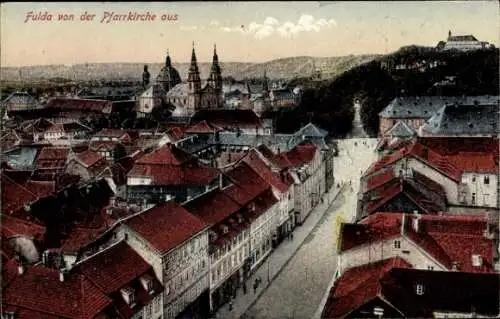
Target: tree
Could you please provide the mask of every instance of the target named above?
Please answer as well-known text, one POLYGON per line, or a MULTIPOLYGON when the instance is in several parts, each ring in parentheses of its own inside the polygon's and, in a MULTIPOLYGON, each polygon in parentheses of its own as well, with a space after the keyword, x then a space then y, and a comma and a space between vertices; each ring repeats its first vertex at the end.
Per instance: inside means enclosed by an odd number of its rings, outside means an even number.
POLYGON ((120 143, 118 143, 113 150, 113 156, 114 162, 116 162, 120 159, 126 156, 127 156, 126 150, 124 146, 120 143))

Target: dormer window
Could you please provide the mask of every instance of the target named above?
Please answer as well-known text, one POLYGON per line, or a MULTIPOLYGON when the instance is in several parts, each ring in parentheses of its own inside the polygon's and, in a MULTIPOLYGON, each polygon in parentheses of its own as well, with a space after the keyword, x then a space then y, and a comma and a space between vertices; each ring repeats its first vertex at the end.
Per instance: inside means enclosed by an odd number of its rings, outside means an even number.
POLYGON ((401 248, 401 241, 399 240, 395 240, 394 243, 394 248, 399 249, 401 248))
POLYGON ((417 284, 416 287, 416 294, 420 296, 422 296, 424 293, 424 286, 421 284, 417 284))
POLYGON ((253 202, 249 204, 248 208, 250 212, 254 212, 255 210, 255 202, 254 204, 253 202))
POLYGON ((140 280, 143 287, 149 294, 153 294, 154 290, 153 283, 153 281, 151 277, 147 275, 140 277, 140 280))
POLYGON ((229 230, 228 226, 224 225, 223 224, 222 229, 223 234, 227 234, 229 231, 229 230))
POLYGON ((121 289, 121 293, 124 300, 131 308, 135 306, 135 291, 134 289, 130 287, 126 287, 126 288, 121 289))
POLYGON ((484 183, 485 185, 489 185, 490 182, 489 177, 490 176, 484 176, 484 183))

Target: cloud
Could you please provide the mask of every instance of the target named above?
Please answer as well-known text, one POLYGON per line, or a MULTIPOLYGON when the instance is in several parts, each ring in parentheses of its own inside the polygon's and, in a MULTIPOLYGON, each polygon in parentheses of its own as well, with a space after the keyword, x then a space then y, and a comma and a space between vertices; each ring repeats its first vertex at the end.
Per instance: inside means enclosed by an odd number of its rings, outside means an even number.
POLYGON ((323 18, 317 19, 310 15, 302 15, 296 23, 290 22, 288 21, 281 24, 275 17, 267 17, 262 23, 252 22, 247 26, 242 25, 239 27, 221 27, 220 29, 225 32, 238 32, 252 35, 259 40, 270 36, 276 33, 281 36, 287 38, 300 32, 318 32, 325 28, 330 28, 337 25, 336 21, 333 18, 328 20, 323 18))

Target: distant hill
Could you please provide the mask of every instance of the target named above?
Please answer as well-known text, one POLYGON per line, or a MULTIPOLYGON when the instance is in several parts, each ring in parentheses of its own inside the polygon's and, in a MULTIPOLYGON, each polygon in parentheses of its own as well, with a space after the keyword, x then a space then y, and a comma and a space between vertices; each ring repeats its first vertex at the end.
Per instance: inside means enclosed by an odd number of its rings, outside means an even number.
MULTIPOLYGON (((378 56, 370 55, 356 56, 352 55, 343 57, 328 57, 324 58, 314 57, 297 57, 283 58, 261 63, 251 63, 237 62, 221 63, 224 77, 232 77, 239 81, 248 78, 260 78, 266 70, 268 78, 286 80, 301 77, 310 77, 316 73, 322 78, 333 78, 349 69, 370 61, 378 56)), ((0 69, 0 76, 3 81, 16 82, 22 79, 26 81, 52 81, 57 78, 57 82, 61 82, 65 79, 73 81, 75 80, 86 81, 102 79, 109 80, 140 80, 143 68, 146 63, 88 63, 90 64, 36 66, 22 67, 9 67, 0 69)), ((182 79, 186 79, 189 63, 177 63, 172 63, 178 70, 182 79)), ((199 63, 202 79, 207 77, 212 63, 199 63)), ((163 65, 162 63, 147 64, 154 79, 163 65)))

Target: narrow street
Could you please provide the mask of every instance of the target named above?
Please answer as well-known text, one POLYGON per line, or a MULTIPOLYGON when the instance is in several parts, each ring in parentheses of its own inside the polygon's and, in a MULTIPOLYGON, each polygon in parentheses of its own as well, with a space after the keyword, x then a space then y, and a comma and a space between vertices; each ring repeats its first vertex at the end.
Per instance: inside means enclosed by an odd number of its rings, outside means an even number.
MULTIPOLYGON (((376 155, 374 151, 376 144, 376 139, 351 139, 339 141, 339 156, 335 160, 335 175, 338 182, 346 185, 343 191, 306 238, 303 244, 278 276, 252 306, 245 313, 244 318, 312 318, 320 305, 326 292, 329 288, 336 269, 337 261, 336 247, 337 243, 337 220, 350 221, 354 218, 360 174, 375 160, 376 155)), ((266 267, 265 263, 261 266, 266 267)))

